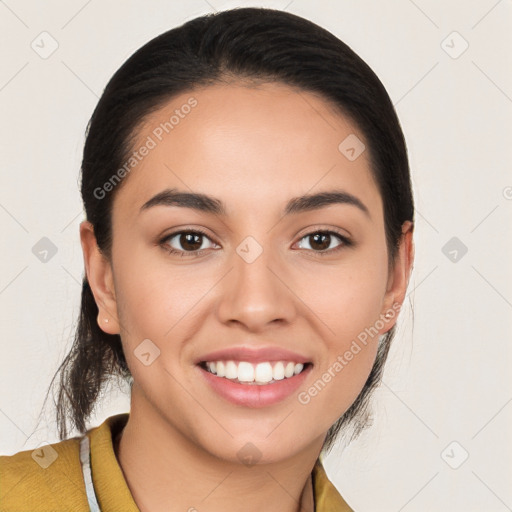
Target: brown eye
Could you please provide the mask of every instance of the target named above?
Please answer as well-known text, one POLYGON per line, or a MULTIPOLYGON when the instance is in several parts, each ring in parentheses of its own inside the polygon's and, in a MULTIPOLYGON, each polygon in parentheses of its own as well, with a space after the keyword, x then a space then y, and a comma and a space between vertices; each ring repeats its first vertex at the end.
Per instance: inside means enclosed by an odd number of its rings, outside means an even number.
POLYGON ((202 236, 204 235, 188 232, 179 234, 179 238, 178 239, 179 243, 186 251, 190 251, 199 250, 202 244, 202 236))
POLYGON ((311 247, 315 249, 321 250, 325 250, 329 248, 331 240, 331 235, 323 233, 316 233, 312 235, 309 235, 310 243, 311 247))
POLYGON ((198 230, 188 230, 186 231, 181 231, 170 234, 160 241, 160 244, 168 251, 172 254, 178 254, 182 256, 193 256, 200 255, 202 251, 210 248, 203 246, 205 240, 209 241, 214 245, 206 234, 198 230))
POLYGON ((300 247, 307 249, 312 250, 320 255, 331 254, 341 249, 346 246, 350 246, 353 244, 349 239, 342 235, 333 231, 325 230, 327 231, 318 231, 310 233, 301 238, 301 241, 306 240, 308 241, 309 247, 300 247), (333 246, 331 245, 336 239, 339 240, 338 244, 333 246))

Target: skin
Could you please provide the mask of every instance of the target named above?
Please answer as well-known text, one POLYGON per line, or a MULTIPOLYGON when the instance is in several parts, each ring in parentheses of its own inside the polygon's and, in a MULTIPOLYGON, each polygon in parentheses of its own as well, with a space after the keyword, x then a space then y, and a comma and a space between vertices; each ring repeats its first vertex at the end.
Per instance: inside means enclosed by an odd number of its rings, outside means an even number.
MULTIPOLYGON (((198 375, 195 359, 211 351, 232 346, 279 346, 307 355, 314 367, 299 391, 307 390, 349 348, 352 341, 390 309, 404 300, 413 260, 412 224, 404 222, 402 239, 394 266, 389 267, 381 196, 369 168, 368 150, 351 162, 337 148, 350 133, 365 141, 357 127, 333 110, 321 97, 280 84, 249 85, 233 83, 193 90, 198 105, 136 166, 116 192, 113 205, 113 240, 111 261, 99 253, 91 224, 84 220, 80 232, 87 276, 99 308, 98 322, 105 333, 120 334, 133 381, 130 417, 119 444, 118 460, 140 511, 182 511, 194 507, 201 511, 298 511, 302 493, 310 490, 308 479, 329 428, 356 399, 374 363, 379 336, 375 336, 307 405, 300 404, 295 393, 278 404, 258 409, 235 406, 216 394, 198 375), (156 206, 140 212, 141 205, 166 188, 205 193, 224 201, 228 214, 224 217, 173 206, 156 206), (351 193, 367 206, 369 215, 350 204, 339 204, 284 217, 281 212, 289 198, 337 188, 351 193), (197 257, 189 255, 177 235, 166 244, 185 253, 185 257, 169 254, 159 242, 166 234, 199 227, 208 233, 196 243, 204 251, 197 257), (334 228, 355 243, 334 251, 342 242, 334 235, 325 243, 331 253, 319 257, 322 247, 306 236, 334 228), (252 236, 264 250, 253 263, 247 263, 235 250, 247 236, 252 236), (143 339, 150 339, 162 353, 147 367, 133 353, 143 339), (255 466, 244 466, 236 454, 249 441, 255 445, 262 456, 255 466)), ((189 99, 192 92, 178 96, 148 118, 138 135, 139 148, 156 127, 189 99)), ((383 335, 396 323, 396 314, 378 333, 383 335)))

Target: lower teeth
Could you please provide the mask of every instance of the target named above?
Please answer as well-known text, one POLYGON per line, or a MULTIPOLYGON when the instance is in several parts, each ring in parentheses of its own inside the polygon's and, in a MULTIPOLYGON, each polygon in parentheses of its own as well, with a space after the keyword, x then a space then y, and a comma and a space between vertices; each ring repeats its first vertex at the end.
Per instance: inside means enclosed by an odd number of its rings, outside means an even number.
POLYGON ((262 383, 256 382, 254 381, 250 382, 244 381, 240 381, 237 379, 227 379, 230 380, 236 383, 248 385, 264 385, 280 382, 273 379, 271 381, 262 383))

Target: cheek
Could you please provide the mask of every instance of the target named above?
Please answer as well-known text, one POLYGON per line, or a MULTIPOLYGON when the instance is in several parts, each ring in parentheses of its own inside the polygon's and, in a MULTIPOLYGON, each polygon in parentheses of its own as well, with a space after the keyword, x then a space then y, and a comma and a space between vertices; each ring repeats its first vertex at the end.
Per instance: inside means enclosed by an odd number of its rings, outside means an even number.
POLYGON ((312 417, 324 419, 324 423, 318 425, 319 430, 326 429, 348 409, 362 390, 375 361, 383 321, 381 315, 388 274, 387 262, 384 250, 383 257, 366 258, 362 254, 358 261, 345 267, 331 268, 327 274, 319 273, 311 274, 301 296, 308 297, 307 304, 321 321, 324 345, 315 373, 315 377, 300 392, 297 398, 300 404, 308 408, 312 417), (325 411, 329 411, 327 417, 325 411))
POLYGON ((116 240, 112 252, 117 306, 123 339, 129 339, 132 344, 139 338, 141 339, 155 337, 157 333, 161 333, 167 323, 172 319, 168 317, 170 309, 170 303, 178 303, 175 296, 178 292, 176 288, 171 286, 164 273, 154 265, 149 251, 140 249, 140 243, 129 244, 127 240, 116 240))
POLYGON ((313 311, 323 320, 331 335, 329 338, 335 346, 342 349, 344 344, 356 337, 367 328, 373 326, 380 317, 388 278, 388 270, 385 250, 378 257, 376 252, 368 256, 363 253, 353 257, 345 264, 328 268, 319 268, 318 272, 310 272, 306 279, 302 297, 308 297, 307 302, 313 311))
POLYGON ((116 254, 113 252, 118 311, 123 337, 131 345, 148 338, 161 345, 171 337, 176 338, 179 331, 192 324, 196 315, 200 313, 202 305, 201 299, 214 286, 218 276, 209 268, 204 267, 203 271, 193 265, 177 265, 166 262, 164 250, 160 253, 160 249, 134 248, 126 253, 126 257, 122 257, 123 251, 120 243, 116 254))

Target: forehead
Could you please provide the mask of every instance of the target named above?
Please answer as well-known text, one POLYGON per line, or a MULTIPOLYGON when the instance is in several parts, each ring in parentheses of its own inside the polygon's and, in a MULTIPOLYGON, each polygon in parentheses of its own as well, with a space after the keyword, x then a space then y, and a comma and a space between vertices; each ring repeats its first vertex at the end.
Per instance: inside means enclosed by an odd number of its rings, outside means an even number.
POLYGON ((127 181, 116 196, 117 208, 138 210, 149 198, 167 188, 199 192, 221 198, 233 212, 240 208, 254 207, 256 214, 263 209, 280 209, 289 197, 318 192, 323 189, 342 188, 357 196, 379 215, 382 206, 379 193, 370 170, 369 152, 365 150, 354 160, 354 151, 346 153, 347 147, 359 153, 367 144, 357 126, 317 95, 277 83, 254 85, 235 83, 195 89, 175 97, 145 118, 137 131, 133 151, 138 154, 136 164, 128 166, 127 181))

